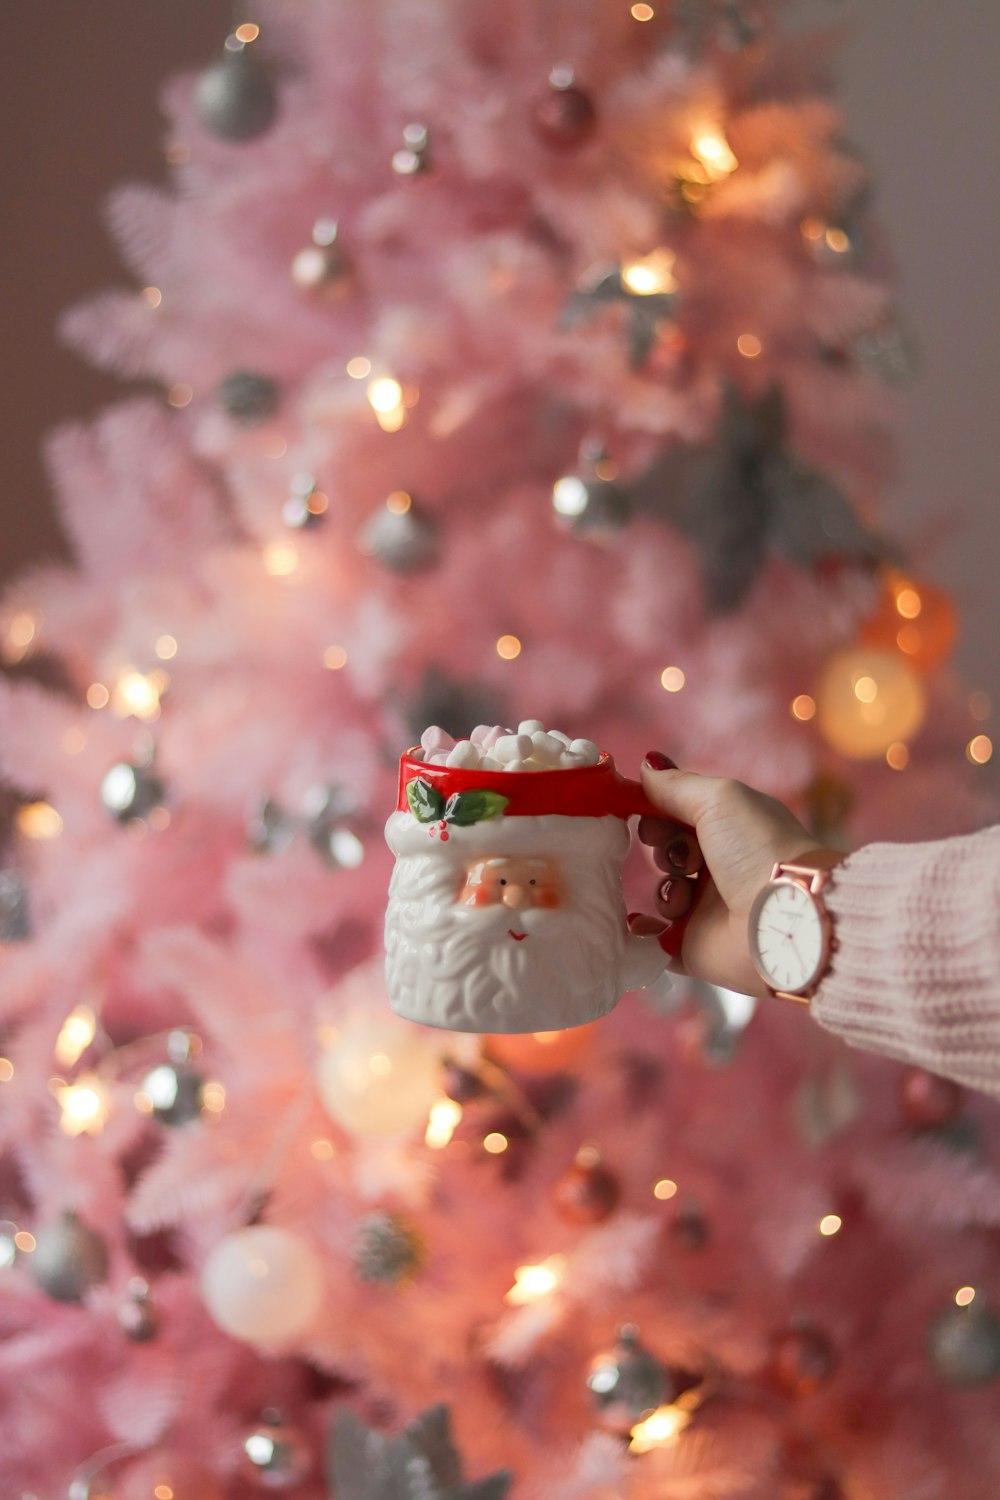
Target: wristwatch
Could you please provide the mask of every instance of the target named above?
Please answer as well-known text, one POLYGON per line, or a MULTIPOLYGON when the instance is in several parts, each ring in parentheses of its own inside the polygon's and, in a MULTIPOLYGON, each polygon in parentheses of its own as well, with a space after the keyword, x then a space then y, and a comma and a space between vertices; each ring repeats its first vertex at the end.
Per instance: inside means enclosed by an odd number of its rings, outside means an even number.
POLYGON ((831 877, 831 868, 844 857, 822 849, 792 862, 776 863, 769 879, 754 901, 748 924, 750 955, 755 968, 773 995, 807 1005, 827 972, 835 946, 832 921, 821 893, 831 877))

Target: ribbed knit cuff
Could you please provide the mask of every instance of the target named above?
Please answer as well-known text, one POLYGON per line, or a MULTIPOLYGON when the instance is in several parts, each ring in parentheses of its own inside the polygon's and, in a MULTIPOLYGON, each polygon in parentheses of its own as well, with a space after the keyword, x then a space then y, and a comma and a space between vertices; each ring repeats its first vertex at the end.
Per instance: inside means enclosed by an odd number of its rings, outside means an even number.
POLYGON ((823 894, 833 918, 836 946, 831 967, 811 1004, 815 1020, 853 1045, 892 1056, 994 1094, 1000 1094, 1000 828, 969 836, 922 844, 874 844, 857 851, 835 870, 823 894))

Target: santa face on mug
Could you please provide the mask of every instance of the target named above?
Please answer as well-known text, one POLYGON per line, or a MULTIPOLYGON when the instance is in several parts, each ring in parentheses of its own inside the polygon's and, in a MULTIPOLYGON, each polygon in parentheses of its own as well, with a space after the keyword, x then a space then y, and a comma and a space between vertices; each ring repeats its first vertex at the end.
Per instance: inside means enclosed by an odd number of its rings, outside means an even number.
POLYGON ((452 829, 444 843, 407 812, 398 811, 390 816, 385 835, 396 857, 386 921, 386 974, 392 1008, 409 1019, 457 1030, 512 1033, 565 1028, 595 1019, 612 1009, 624 989, 648 983, 663 969, 664 957, 656 945, 628 934, 620 873, 629 838, 627 825, 618 817, 510 816, 452 829))

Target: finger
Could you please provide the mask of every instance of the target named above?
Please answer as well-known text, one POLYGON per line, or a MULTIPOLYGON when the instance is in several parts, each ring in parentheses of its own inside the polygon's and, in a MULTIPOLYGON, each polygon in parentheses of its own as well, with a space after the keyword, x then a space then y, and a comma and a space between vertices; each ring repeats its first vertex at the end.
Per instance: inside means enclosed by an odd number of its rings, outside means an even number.
POLYGON ((669 875, 691 876, 698 873, 704 868, 704 857, 697 841, 692 835, 679 832, 677 836, 664 846, 654 848, 652 857, 657 867, 669 875))
POLYGON ((641 769, 642 784, 649 799, 665 816, 695 828, 715 802, 726 783, 719 778, 703 776, 693 772, 660 768, 665 759, 659 751, 648 752, 641 769))
POLYGON ((637 831, 639 840, 644 844, 650 847, 664 846, 669 843, 683 831, 679 824, 670 819, 643 815, 639 820, 637 831))
POLYGON ((681 922, 666 922, 661 918, 642 913, 631 913, 628 917, 628 928, 631 933, 642 936, 655 936, 668 956, 667 971, 678 976, 687 977, 688 972, 683 963, 680 956, 685 924, 681 922))
POLYGON ((685 916, 690 910, 693 902, 694 892, 693 882, 682 878, 668 877, 658 887, 656 895, 656 906, 660 915, 670 921, 675 921, 685 916))

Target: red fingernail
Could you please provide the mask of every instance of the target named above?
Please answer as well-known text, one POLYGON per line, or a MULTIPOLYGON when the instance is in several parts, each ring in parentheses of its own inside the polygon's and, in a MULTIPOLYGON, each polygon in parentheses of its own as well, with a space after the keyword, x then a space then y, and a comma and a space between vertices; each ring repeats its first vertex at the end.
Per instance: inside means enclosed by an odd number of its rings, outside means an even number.
POLYGON ((659 898, 665 903, 668 902, 674 883, 671 878, 666 878, 660 885, 658 891, 659 898))
POLYGON ((679 957, 683 943, 684 929, 684 923, 675 921, 668 924, 664 931, 660 934, 657 940, 661 948, 671 957, 679 957))
POLYGON ((645 754, 644 764, 652 769, 657 770, 677 769, 675 762, 662 752, 658 750, 650 750, 645 754))
POLYGON ((684 870, 691 857, 691 847, 689 841, 685 838, 680 838, 669 844, 665 849, 666 859, 680 871, 684 870))

